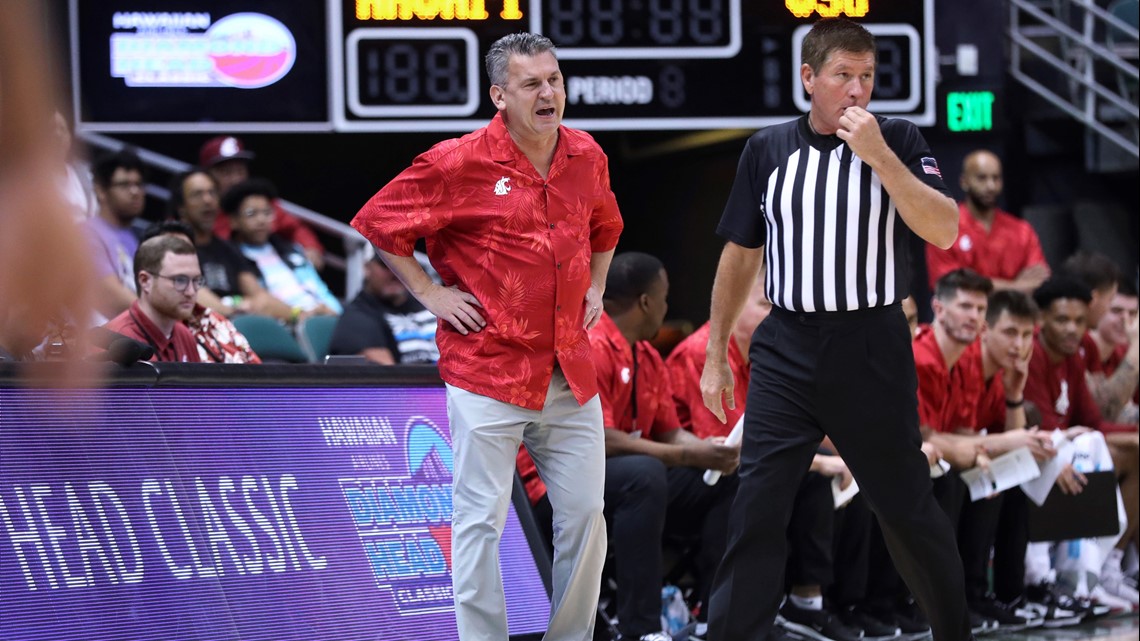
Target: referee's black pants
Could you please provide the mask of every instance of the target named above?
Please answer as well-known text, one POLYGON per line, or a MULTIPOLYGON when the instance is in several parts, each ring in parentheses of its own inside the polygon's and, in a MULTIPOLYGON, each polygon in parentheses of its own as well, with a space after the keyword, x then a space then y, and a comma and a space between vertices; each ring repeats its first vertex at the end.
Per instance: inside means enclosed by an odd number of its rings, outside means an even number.
POLYGON ((737 495, 731 508, 727 548, 712 587, 709 637, 714 641, 763 641, 769 632, 783 594, 787 529, 795 493, 823 435, 828 434, 859 484, 863 494, 877 516, 894 563, 930 620, 934 641, 962 641, 972 636, 965 601, 963 571, 950 523, 932 495, 928 463, 920 450, 921 438, 918 430, 915 368, 906 319, 897 305, 854 312, 798 314, 775 308, 754 334, 750 355, 752 365, 737 495))
POLYGON ((833 584, 835 574, 833 553, 835 513, 831 478, 810 471, 803 477, 794 500, 787 535, 789 550, 786 566, 786 584, 788 588, 799 586, 820 586, 825 588, 833 584))

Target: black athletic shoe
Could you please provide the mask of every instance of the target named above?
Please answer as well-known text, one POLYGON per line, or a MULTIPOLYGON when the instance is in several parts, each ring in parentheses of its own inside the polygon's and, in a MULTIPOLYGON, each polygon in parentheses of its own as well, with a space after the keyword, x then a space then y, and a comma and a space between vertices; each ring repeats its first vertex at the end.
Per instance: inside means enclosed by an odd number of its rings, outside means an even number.
MULTIPOLYGON (((777 620, 773 625, 764 641, 805 641, 805 638, 791 633, 782 626, 784 625, 777 620)), ((705 641, 708 637, 707 624, 698 624, 692 626, 692 631, 688 633, 687 641, 705 641)), ((674 635, 674 641, 685 641, 687 640, 679 635, 674 635)))
POLYGON ((929 622, 922 610, 911 597, 903 602, 897 605, 893 611, 894 618, 901 630, 902 636, 913 639, 923 637, 932 633, 929 622))
POLYGON ((980 635, 989 633, 997 630, 998 626, 997 621, 989 618, 970 608, 967 611, 970 622, 971 632, 975 635, 980 635))
POLYGON ((839 611, 838 615, 841 621, 850 628, 864 630, 864 641, 892 639, 901 635, 901 630, 895 622, 881 620, 859 606, 850 606, 839 611))
POLYGON ((783 620, 783 625, 788 631, 805 636, 818 641, 862 641, 864 636, 863 630, 850 628, 825 609, 814 610, 797 607, 788 599, 780 610, 783 620))
POLYGON ((1014 631, 1041 626, 1044 622, 1044 617, 1023 608, 1015 608, 1001 602, 990 593, 983 597, 969 602, 970 610, 997 623, 997 628, 1004 632, 1009 631, 1014 631))
POLYGON ((1027 586, 1025 595, 1013 604, 1014 608, 1022 607, 1032 612, 1043 619, 1043 628, 1058 628, 1079 624, 1087 614, 1071 597, 1057 592, 1052 584, 1040 583, 1035 585, 1027 586))

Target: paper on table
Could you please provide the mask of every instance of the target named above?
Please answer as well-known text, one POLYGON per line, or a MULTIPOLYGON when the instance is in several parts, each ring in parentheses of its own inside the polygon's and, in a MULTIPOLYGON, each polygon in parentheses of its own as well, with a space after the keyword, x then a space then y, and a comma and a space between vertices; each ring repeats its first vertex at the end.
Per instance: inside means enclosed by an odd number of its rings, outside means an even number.
POLYGON ((1055 430, 1053 436, 1053 444, 1057 455, 1040 465, 1040 474, 1037 478, 1021 484, 1021 488, 1027 497, 1039 506, 1043 505, 1056 481, 1063 467, 1072 461, 1073 455, 1074 443, 1066 437, 1064 430, 1055 430))
POLYGON ((991 460, 987 471, 976 467, 962 472, 960 476, 969 489, 971 501, 977 501, 1038 477, 1041 473, 1035 460, 1027 447, 1020 447, 991 460))
POLYGON ((834 502, 834 508, 838 510, 850 502, 859 491, 858 483, 852 478, 850 483, 846 489, 841 489, 840 486, 841 477, 837 476, 832 478, 831 488, 832 487, 834 502))

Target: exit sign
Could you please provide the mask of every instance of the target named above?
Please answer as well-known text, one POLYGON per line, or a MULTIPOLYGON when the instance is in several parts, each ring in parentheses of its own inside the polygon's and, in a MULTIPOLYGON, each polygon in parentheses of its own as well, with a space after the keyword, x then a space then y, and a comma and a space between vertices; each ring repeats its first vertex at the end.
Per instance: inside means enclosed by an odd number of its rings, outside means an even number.
POLYGON ((970 92, 947 92, 946 97, 946 125, 948 130, 954 132, 985 132, 992 131, 994 126, 993 111, 994 111, 995 95, 993 91, 972 91, 970 92))

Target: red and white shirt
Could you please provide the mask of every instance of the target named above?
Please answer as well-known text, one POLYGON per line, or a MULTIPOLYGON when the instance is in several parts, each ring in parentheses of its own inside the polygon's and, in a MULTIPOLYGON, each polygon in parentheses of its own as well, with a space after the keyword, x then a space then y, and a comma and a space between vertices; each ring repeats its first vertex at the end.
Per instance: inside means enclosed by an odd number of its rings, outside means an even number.
MULTIPOLYGON (((597 382, 602 407, 604 427, 618 430, 643 438, 658 440, 666 433, 680 427, 673 401, 673 392, 669 374, 660 353, 647 341, 639 341, 635 348, 631 346, 608 314, 603 313, 599 322, 589 333, 597 374, 597 382)), ((533 462, 524 447, 520 449, 517 459, 518 470, 533 504, 545 494, 546 488, 538 476, 533 462)))
POLYGON ((1086 371, 1083 359, 1077 354, 1066 357, 1056 363, 1050 359, 1038 334, 1035 338, 1025 390, 1025 399, 1035 405, 1042 417, 1040 428, 1044 430, 1063 429, 1074 426, 1084 426, 1099 430, 1104 433, 1136 431, 1136 426, 1111 422, 1104 419, 1087 386, 1086 371))
POLYGON ((722 424, 704 404, 700 388, 700 380, 706 359, 706 348, 710 327, 707 322, 675 346, 665 362, 670 372, 675 406, 680 425, 702 439, 719 436, 726 437, 744 413, 750 376, 748 356, 742 353, 734 337, 729 339, 728 346, 728 364, 733 377, 735 409, 725 408, 726 422, 722 424))
POLYGON ((1014 280, 1024 268, 1035 265, 1047 265, 1037 234, 1029 223, 999 209, 995 213, 993 222, 989 232, 970 212, 965 203, 959 203, 959 231, 957 239, 949 249, 943 250, 931 244, 925 245, 929 279, 931 288, 942 275, 959 268, 968 268, 991 279, 1014 280))
POLYGON ((920 424, 940 432, 977 431, 977 405, 985 387, 984 372, 979 358, 965 358, 965 352, 952 367, 948 368, 937 342, 934 329, 930 326, 922 326, 912 345, 914 353, 918 382, 918 400, 920 424))
POLYGON ((580 404, 598 393, 588 336, 583 327, 584 301, 590 282, 591 254, 614 249, 623 225, 610 182, 607 157, 588 134, 562 126, 548 175, 544 180, 514 142, 499 114, 488 125, 464 137, 443 141, 421 155, 365 204, 351 224, 380 249, 401 256, 411 256, 416 239, 426 237, 429 258, 446 286, 456 285, 478 298, 487 327, 464 336, 446 322, 440 322, 436 336, 440 352, 439 367, 442 380, 460 388, 528 409, 541 410, 556 361, 580 404))

